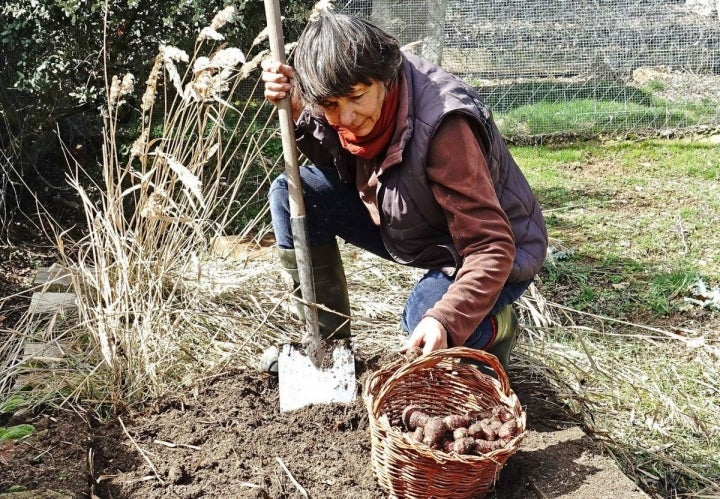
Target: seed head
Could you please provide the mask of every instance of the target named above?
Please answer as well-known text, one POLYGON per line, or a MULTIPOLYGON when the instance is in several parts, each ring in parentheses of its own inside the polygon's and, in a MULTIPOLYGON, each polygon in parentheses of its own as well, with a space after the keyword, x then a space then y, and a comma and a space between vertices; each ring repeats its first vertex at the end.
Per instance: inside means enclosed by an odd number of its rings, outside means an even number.
POLYGON ((210 26, 211 30, 217 30, 221 28, 226 24, 230 22, 233 22, 235 14, 235 8, 232 6, 227 6, 216 14, 212 20, 210 26))
POLYGON ((211 27, 204 27, 201 31, 198 37, 198 40, 204 40, 208 39, 212 40, 221 41, 226 38, 221 34, 211 27))
POLYGON ((160 70, 163 60, 162 54, 158 54, 155 59, 154 63, 146 82, 146 88, 141 101, 141 109, 144 111, 148 111, 154 103, 157 89, 157 82, 160 74, 160 70))

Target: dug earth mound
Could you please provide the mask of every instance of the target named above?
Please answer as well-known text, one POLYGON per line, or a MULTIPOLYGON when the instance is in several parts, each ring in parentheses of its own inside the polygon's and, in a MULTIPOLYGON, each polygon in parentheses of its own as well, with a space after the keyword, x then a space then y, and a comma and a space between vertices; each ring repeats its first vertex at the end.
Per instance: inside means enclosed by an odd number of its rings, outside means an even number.
MULTIPOLYGON (((113 416, 104 423, 89 426, 80 416, 90 421, 90 415, 67 412, 35 418, 42 423, 40 431, 0 453, 3 470, 0 479, 0 491, 18 483, 34 490, 13 497, 78 497, 121 498, 197 497, 258 498, 386 498, 373 474, 370 460, 371 446, 368 413, 360 397, 350 405, 335 404, 311 406, 285 413, 279 412, 278 381, 276 377, 238 369, 209 378, 192 389, 161 400, 150 407, 113 416), (43 496, 41 490, 57 495, 43 496)), ((573 421, 569 420, 542 387, 518 367, 509 371, 514 390, 526 410, 528 433, 517 453, 509 458, 488 498, 647 498, 573 421)), ((359 382, 394 358, 366 358, 357 352, 359 382)))

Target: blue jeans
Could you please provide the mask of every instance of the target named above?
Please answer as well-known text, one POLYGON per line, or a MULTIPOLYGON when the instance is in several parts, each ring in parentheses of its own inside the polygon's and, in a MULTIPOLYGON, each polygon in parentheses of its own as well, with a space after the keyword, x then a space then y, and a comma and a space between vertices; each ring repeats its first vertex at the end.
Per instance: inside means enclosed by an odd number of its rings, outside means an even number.
MULTIPOLYGON (((385 259, 392 260, 382 241, 380 230, 372 221, 353 184, 344 183, 334 169, 319 168, 314 166, 302 166, 300 170, 308 231, 309 245, 313 247, 329 243, 337 236, 350 243, 385 259)), ((454 279, 438 270, 430 270, 416 284, 406 302, 401 323, 404 330, 410 334, 420 321, 427 310, 440 300, 454 279)), ((282 174, 273 181, 269 191, 270 212, 277 243, 280 248, 289 249, 294 248, 291 228, 287 178, 282 174)), ((520 283, 506 284, 489 315, 497 313, 501 308, 517 300, 530 284, 531 280, 520 283)), ((466 342, 465 346, 480 349, 487 347, 492 337, 492 325, 489 316, 484 319, 466 342)))
MULTIPOLYGON (((381 237, 379 227, 375 226, 354 185, 344 183, 334 169, 321 169, 314 166, 302 166, 300 170, 308 231, 309 245, 313 247, 331 242, 337 236, 354 245, 386 259, 390 259, 381 237)), ((290 222, 290 213, 287 180, 284 173, 274 180, 269 191, 270 211, 277 243, 280 248, 287 249, 294 247, 290 222)))

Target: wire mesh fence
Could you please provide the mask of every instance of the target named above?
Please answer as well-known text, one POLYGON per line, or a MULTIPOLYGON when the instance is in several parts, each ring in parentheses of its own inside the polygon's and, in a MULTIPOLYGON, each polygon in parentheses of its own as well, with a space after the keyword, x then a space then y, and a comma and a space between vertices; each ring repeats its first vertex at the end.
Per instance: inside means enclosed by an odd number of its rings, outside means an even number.
POLYGON ((338 7, 343 11, 366 17, 395 35, 407 49, 439 64, 474 85, 493 110, 500 127, 507 136, 516 137, 561 134, 625 133, 642 130, 714 129, 720 125, 720 0, 410 0, 352 0, 338 7))

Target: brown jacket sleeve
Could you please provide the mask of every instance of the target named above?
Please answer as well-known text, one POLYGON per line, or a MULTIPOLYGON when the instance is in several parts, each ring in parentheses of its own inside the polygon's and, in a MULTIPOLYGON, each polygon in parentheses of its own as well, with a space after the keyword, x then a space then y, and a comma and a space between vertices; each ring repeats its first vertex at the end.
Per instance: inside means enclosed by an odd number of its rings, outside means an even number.
POLYGON ((482 149, 467 121, 460 115, 452 115, 444 119, 430 143, 427 164, 427 173, 434 196, 444 211, 455 246, 463 260, 454 282, 440 301, 424 314, 440 321, 447 331, 449 345, 454 346, 462 345, 491 310, 511 270, 515 252, 515 246, 512 231, 507 217, 499 203, 482 149))

